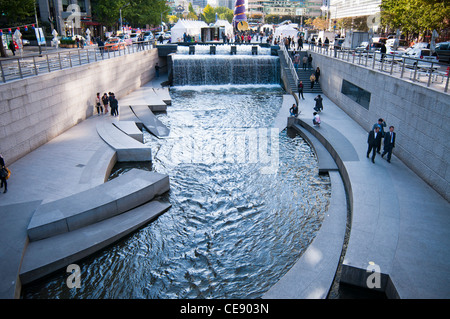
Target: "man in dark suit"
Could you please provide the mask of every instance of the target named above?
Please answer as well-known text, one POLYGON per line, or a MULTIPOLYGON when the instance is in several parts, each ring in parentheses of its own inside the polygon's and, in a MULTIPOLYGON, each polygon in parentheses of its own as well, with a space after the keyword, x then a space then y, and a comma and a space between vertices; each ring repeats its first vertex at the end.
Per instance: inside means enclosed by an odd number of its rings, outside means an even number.
POLYGON ((367 158, 369 158, 369 155, 371 151, 373 151, 372 158, 372 162, 375 163, 375 159, 377 147, 381 144, 381 133, 378 131, 380 130, 379 126, 376 126, 373 130, 369 132, 368 137, 368 143, 367 158))
POLYGON ((387 162, 390 163, 392 152, 392 151, 395 146, 395 142, 396 134, 394 131, 394 126, 390 126, 389 128, 389 132, 386 133, 384 137, 384 145, 383 152, 381 156, 384 157, 387 153, 387 162))

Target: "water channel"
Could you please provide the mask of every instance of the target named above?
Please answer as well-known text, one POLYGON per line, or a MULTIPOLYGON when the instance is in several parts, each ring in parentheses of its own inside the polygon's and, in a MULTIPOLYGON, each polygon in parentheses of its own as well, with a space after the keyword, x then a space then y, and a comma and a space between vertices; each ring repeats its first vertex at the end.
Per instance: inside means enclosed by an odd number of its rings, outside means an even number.
MULTIPOLYGON (((171 89, 172 103, 167 112, 158 115, 159 119, 171 129, 170 137, 161 140, 145 131, 145 143, 152 146, 152 164, 140 164, 140 168, 169 174, 171 190, 159 199, 171 203, 172 207, 157 219, 117 243, 78 263, 81 269, 81 289, 69 289, 66 285, 67 274, 64 270, 24 288, 24 298, 222 298, 259 298, 287 272, 304 252, 319 230, 330 199, 331 187, 328 175, 319 176, 316 157, 309 145, 295 133, 285 130, 275 136, 270 128, 280 109, 284 92, 279 83, 262 84, 197 86, 179 85, 171 89), (265 171, 269 164, 275 167, 275 171, 265 171)), ((125 172, 137 164, 121 163, 113 169, 112 178, 125 172)))

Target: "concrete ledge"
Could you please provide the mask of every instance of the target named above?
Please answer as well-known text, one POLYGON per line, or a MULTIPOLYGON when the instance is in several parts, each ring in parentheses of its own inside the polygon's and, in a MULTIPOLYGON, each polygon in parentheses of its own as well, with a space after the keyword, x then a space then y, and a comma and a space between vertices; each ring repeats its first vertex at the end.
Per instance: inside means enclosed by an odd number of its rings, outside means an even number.
POLYGON ((38 207, 33 216, 28 227, 28 235, 31 241, 39 240, 75 230, 117 215, 134 208, 169 190, 169 179, 167 175, 135 169, 133 169, 117 178, 93 188, 62 199, 47 203, 38 207))
POLYGON ((326 213, 321 227, 316 236, 305 252, 288 272, 267 292, 263 295, 263 299, 325 299, 332 284, 339 262, 345 237, 347 210, 345 189, 341 177, 337 171, 329 172, 332 186, 330 204, 326 213))
POLYGON ((163 102, 167 105, 171 105, 172 100, 170 94, 169 89, 167 88, 153 88, 154 91, 157 96, 162 99, 163 102))
POLYGON ((153 87, 149 86, 144 86, 134 91, 130 94, 120 99, 119 102, 121 105, 142 106, 147 106, 151 110, 155 112, 164 112, 167 108, 167 104, 164 99, 171 101, 168 92, 162 91, 155 91, 153 87))
POLYGON ((130 211, 74 231, 49 238, 30 243, 25 253, 20 273, 20 279, 22 284, 26 284, 65 267, 102 249, 127 235, 153 220, 170 208, 170 204, 157 201, 153 201, 136 208, 130 211))
POLYGON ((111 123, 103 121, 97 124, 97 131, 100 137, 117 152, 117 161, 121 162, 140 161, 151 161, 151 148, 137 141, 120 130, 111 123))
POLYGON ((140 131, 137 125, 134 121, 118 121, 120 122, 115 122, 112 124, 129 136, 141 143, 143 143, 143 135, 142 131, 140 131))
POLYGON ((142 105, 132 105, 131 108, 134 113, 139 119, 148 131, 154 135, 158 137, 166 137, 170 134, 170 130, 160 121, 156 117, 152 112, 148 106, 142 105))
MULTIPOLYGON (((294 128, 308 143, 314 150, 318 160, 319 174, 324 174, 330 171, 338 171, 338 167, 337 167, 336 163, 326 148, 321 144, 317 138, 308 131, 299 125, 294 123, 295 124, 288 124, 288 126, 294 128)), ((295 117, 290 117, 287 121, 295 121, 295 117)))

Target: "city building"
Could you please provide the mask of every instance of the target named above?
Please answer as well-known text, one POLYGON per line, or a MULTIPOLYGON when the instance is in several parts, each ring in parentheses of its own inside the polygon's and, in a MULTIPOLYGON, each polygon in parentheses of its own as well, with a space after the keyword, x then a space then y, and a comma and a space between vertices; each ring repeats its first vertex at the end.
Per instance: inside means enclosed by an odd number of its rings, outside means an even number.
POLYGON ((248 0, 248 11, 250 15, 254 13, 259 13, 264 15, 271 14, 282 16, 298 16, 302 15, 305 17, 317 17, 323 15, 322 8, 324 4, 323 0, 248 0))
POLYGON ((337 19, 353 17, 367 16, 374 15, 380 12, 380 7, 382 0, 328 0, 329 3, 325 4, 329 9, 331 19, 337 19))
POLYGON ((50 22, 53 28, 61 35, 67 35, 79 32, 83 26, 94 25, 91 20, 91 4, 90 0, 38 0, 38 10, 41 21, 50 22))

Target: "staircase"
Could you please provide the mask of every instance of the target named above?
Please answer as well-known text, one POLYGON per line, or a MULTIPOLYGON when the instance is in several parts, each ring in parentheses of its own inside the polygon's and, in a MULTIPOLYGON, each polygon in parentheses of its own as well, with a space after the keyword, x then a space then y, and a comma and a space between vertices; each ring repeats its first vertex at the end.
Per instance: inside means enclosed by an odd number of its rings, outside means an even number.
MULTIPOLYGON (((310 81, 310 77, 312 73, 314 73, 315 69, 311 70, 307 68, 306 72, 303 69, 303 64, 302 60, 305 55, 307 55, 307 51, 300 51, 300 62, 298 66, 297 72, 299 79, 299 81, 302 81, 304 86, 303 93, 310 93, 321 94, 323 93, 321 89, 320 82, 320 77, 319 79, 319 83, 315 83, 313 89, 311 89, 310 81)), ((298 92, 298 89, 296 88, 295 92, 298 92)))

